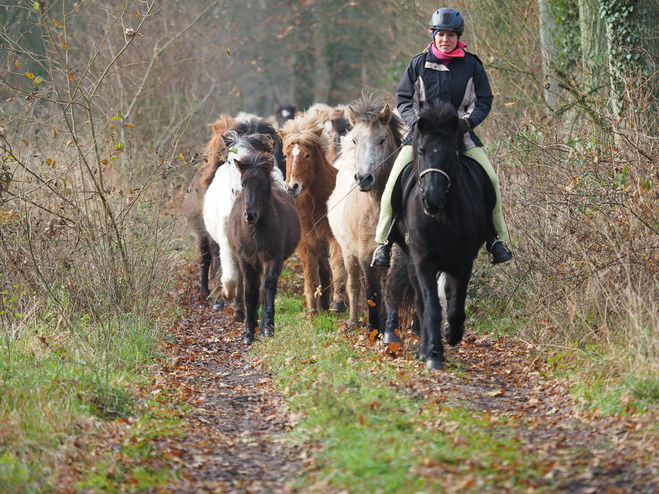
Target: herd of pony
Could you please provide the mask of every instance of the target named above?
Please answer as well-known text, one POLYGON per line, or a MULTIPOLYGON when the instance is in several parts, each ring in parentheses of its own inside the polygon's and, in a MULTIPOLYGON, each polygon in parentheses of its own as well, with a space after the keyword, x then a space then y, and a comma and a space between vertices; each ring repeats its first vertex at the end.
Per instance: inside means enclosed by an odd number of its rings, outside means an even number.
POLYGON ((234 318, 245 323, 244 344, 252 344, 256 336, 258 311, 261 307, 260 337, 273 336, 277 283, 285 260, 298 249, 303 270, 305 307, 311 315, 328 310, 343 312, 349 309, 349 326, 361 328, 360 312, 367 312, 366 327, 369 334, 378 329, 386 343, 400 343, 399 312, 405 309, 414 319, 413 327, 421 336, 418 355, 430 369, 444 368, 443 335, 451 346, 462 340, 465 317, 464 305, 473 262, 483 244, 492 238, 491 212, 482 175, 462 163, 463 146, 456 111, 450 104, 417 102, 419 120, 413 135, 414 160, 408 186, 404 185, 390 238, 395 242, 391 269, 371 268, 382 195, 392 166, 409 130, 396 111, 382 98, 366 94, 346 106, 315 105, 303 113, 291 105, 276 106, 276 116, 266 119, 242 113, 233 118, 223 115, 212 125, 213 134, 206 148, 207 157, 187 187, 182 209, 197 239, 201 257, 201 296, 212 300, 214 310, 233 302, 234 318), (219 275, 219 284, 211 290, 208 283, 219 275))

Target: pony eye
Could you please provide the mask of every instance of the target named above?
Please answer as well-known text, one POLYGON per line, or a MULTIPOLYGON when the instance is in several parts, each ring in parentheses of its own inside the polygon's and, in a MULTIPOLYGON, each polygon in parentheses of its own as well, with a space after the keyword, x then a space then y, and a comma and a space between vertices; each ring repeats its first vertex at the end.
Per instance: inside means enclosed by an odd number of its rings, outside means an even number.
POLYGON ((244 182, 241 182, 240 185, 243 189, 245 186, 244 182))
POLYGON ((354 139, 352 139, 353 144, 357 145, 356 144, 356 140, 354 139))
POLYGON ((309 154, 308 153, 305 157, 305 159, 308 159, 306 160, 310 159, 311 155, 309 154))
POLYGON ((386 139, 383 138, 380 143, 380 145, 383 145, 385 143, 386 139))

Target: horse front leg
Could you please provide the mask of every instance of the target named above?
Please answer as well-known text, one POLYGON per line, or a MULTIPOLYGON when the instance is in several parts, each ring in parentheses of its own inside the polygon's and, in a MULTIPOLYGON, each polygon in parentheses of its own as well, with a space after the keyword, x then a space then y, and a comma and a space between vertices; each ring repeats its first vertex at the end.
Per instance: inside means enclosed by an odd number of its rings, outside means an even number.
POLYGON ((340 313, 345 312, 348 306, 348 297, 346 289, 346 282, 347 272, 344 263, 341 247, 336 239, 333 237, 329 240, 330 256, 330 266, 332 274, 333 290, 333 301, 331 310, 340 313))
POLYGON ((441 332, 442 310, 437 291, 437 279, 435 271, 429 263, 425 262, 421 258, 414 261, 414 268, 416 277, 418 284, 417 288, 423 304, 423 313, 421 317, 422 329, 422 344, 424 332, 427 339, 425 343, 426 349, 425 353, 426 361, 426 367, 433 369, 443 369, 445 360, 443 347, 441 337, 441 332))
POLYGON ((329 302, 331 290, 331 272, 328 258, 324 256, 319 256, 318 260, 319 266, 319 274, 321 289, 322 290, 319 302, 320 308, 324 310, 329 310, 329 302))
POLYGON ((462 340, 464 332, 464 322, 466 319, 465 306, 468 286, 471 274, 471 266, 469 270, 465 270, 457 276, 447 276, 447 286, 451 288, 447 292, 447 320, 443 328, 443 332, 448 344, 452 346, 456 345, 462 340))
POLYGON ((260 331, 262 336, 266 337, 270 337, 274 335, 274 328, 275 300, 277 291, 278 279, 282 269, 282 263, 278 261, 274 261, 266 266, 264 270, 262 290, 263 298, 262 302, 261 327, 260 331))
POLYGON ((245 331, 243 343, 249 345, 253 343, 255 336, 255 331, 257 323, 259 300, 260 282, 259 278, 260 273, 251 266, 245 263, 241 263, 241 270, 243 274, 245 304, 246 308, 245 331))
POLYGON ((319 266, 319 260, 317 254, 311 250, 303 240, 298 247, 303 269, 304 281, 304 291, 307 310, 313 315, 317 314, 320 306, 319 299, 314 296, 317 288, 320 283, 319 266))
POLYGON ((368 321, 367 328, 370 333, 373 329, 382 330, 380 316, 384 304, 382 298, 378 279, 374 269, 370 267, 371 255, 365 261, 361 262, 361 265, 364 276, 368 310, 368 321))
POLYGON ((347 259, 346 260, 345 264, 348 275, 348 289, 350 296, 350 316, 348 324, 352 328, 357 328, 360 326, 359 319, 359 300, 361 292, 361 281, 360 276, 362 272, 356 257, 352 256, 347 259))
POLYGON ((218 277, 218 271, 220 271, 221 263, 218 243, 209 237, 209 244, 212 262, 211 263, 212 268, 210 272, 210 279, 212 280, 215 287, 212 292, 214 293, 213 310, 222 310, 225 305, 224 300, 219 284, 215 284, 218 277))
POLYGON ((205 300, 210 295, 209 282, 209 273, 212 262, 211 242, 210 237, 207 235, 200 235, 198 246, 200 251, 201 257, 200 273, 201 277, 200 281, 201 285, 200 292, 201 297, 205 300))

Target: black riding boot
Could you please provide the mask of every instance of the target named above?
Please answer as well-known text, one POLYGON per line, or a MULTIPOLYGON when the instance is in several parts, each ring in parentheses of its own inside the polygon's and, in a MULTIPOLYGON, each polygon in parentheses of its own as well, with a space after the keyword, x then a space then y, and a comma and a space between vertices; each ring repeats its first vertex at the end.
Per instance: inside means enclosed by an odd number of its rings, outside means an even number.
POLYGON ((512 259, 512 254, 510 250, 505 242, 497 239, 492 245, 489 250, 492 255, 492 264, 498 264, 507 262, 512 259))
POLYGON ((390 268, 391 250, 388 242, 384 244, 378 244, 378 246, 375 250, 372 258, 371 267, 390 268))

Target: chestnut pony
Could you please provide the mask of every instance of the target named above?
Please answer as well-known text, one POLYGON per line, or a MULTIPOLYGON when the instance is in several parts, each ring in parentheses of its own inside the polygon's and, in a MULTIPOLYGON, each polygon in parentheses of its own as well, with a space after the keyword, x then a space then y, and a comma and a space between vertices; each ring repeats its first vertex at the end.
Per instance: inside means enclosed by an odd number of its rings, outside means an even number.
POLYGON ((302 229, 300 242, 298 247, 303 267, 305 281, 304 288, 307 310, 314 315, 321 309, 328 309, 332 283, 334 288, 332 310, 343 312, 347 309, 344 278, 345 271, 341 249, 331 230, 327 216, 327 200, 335 187, 337 171, 329 162, 327 156, 330 146, 330 140, 324 129, 322 122, 316 115, 307 113, 287 122, 283 128, 279 131, 283 139, 283 147, 286 158, 286 182, 288 193, 294 200, 300 219, 302 229))

